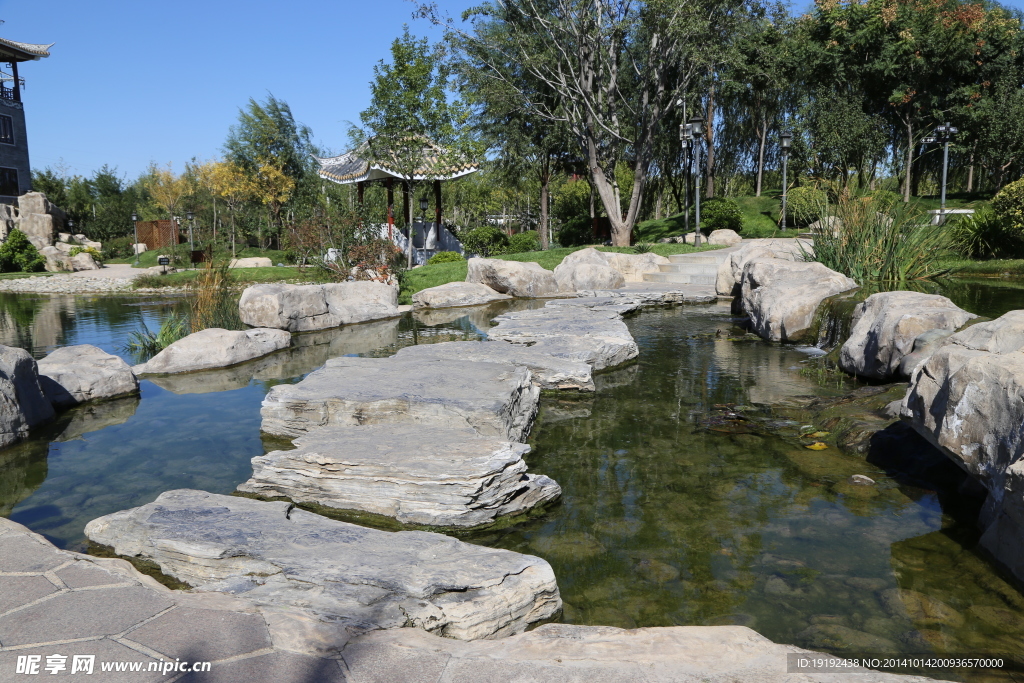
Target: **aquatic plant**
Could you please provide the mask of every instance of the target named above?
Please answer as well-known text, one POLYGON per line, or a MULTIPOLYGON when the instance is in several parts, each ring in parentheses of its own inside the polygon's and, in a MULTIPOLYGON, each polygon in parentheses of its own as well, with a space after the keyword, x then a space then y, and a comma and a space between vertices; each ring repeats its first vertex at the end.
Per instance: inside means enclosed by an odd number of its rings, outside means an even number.
POLYGON ((207 262, 204 268, 199 271, 198 277, 188 284, 189 306, 188 322, 191 334, 209 328, 238 329, 246 329, 238 314, 238 296, 232 288, 233 282, 227 263, 216 266, 211 262, 207 262))
POLYGON ((151 331, 143 321, 141 328, 129 334, 125 349, 143 361, 147 360, 174 342, 179 340, 188 335, 188 320, 174 311, 170 316, 163 321, 158 331, 151 331))
POLYGON ((899 282, 936 277, 947 273, 949 269, 941 262, 952 253, 951 233, 944 226, 934 226, 922 221, 920 212, 904 206, 887 207, 884 201, 868 197, 845 199, 824 208, 822 215, 830 216, 830 220, 822 220, 822 228, 815 233, 813 255, 808 252, 804 255, 806 260, 819 262, 834 270, 845 274, 862 284, 869 282, 899 282))

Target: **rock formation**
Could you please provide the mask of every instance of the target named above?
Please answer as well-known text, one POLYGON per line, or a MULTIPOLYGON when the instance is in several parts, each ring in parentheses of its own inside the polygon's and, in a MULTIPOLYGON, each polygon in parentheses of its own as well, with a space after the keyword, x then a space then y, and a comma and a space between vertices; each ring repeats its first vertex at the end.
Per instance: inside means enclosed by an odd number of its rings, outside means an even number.
POLYGON ((147 362, 135 368, 136 373, 181 373, 235 365, 289 347, 292 336, 285 330, 260 328, 243 331, 209 328, 185 337, 169 345, 147 362))
POLYGON ((496 301, 512 299, 512 296, 498 292, 484 284, 468 282, 450 282, 439 286, 425 289, 412 294, 413 305, 418 308, 436 308, 470 306, 487 304, 496 301))
POLYGON ((349 324, 400 316, 397 306, 397 286, 371 281, 354 281, 350 282, 318 285, 262 284, 248 287, 244 290, 239 303, 239 314, 244 323, 251 326, 281 329, 293 332, 325 329, 349 324))
POLYGON ((122 359, 91 345, 77 345, 56 349, 38 362, 39 383, 45 396, 55 407, 66 408, 91 400, 107 399, 136 394, 138 390, 138 381, 129 365, 122 359))

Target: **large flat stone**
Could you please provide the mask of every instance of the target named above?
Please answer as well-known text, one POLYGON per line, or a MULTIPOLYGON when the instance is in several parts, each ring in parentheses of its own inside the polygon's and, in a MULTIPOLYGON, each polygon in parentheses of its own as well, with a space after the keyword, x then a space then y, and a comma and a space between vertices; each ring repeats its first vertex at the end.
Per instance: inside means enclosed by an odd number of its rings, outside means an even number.
POLYGON ((618 312, 574 306, 555 306, 529 311, 524 311, 502 315, 495 318, 497 325, 488 331, 488 339, 531 345, 535 350, 556 356, 589 363, 595 370, 600 370, 629 361, 638 355, 638 347, 618 312))
POLYGON ((473 527, 488 524, 503 516, 520 514, 560 496, 560 487, 547 476, 527 474, 523 457, 531 447, 493 437, 480 436, 474 429, 402 424, 322 427, 295 440, 296 449, 275 451, 252 459, 254 475, 237 489, 267 497, 283 496, 299 503, 314 503, 338 509, 365 511, 394 518, 403 523, 438 526, 473 527))
POLYGON ((245 324, 255 327, 266 327, 292 331, 310 331, 400 316, 397 304, 397 287, 369 280, 319 285, 261 284, 248 287, 244 290, 239 302, 239 315, 245 324))
POLYGON ((406 360, 456 360, 476 362, 489 362, 528 367, 533 380, 541 389, 550 390, 566 389, 584 391, 594 391, 594 385, 591 367, 587 364, 542 352, 530 347, 501 341, 446 342, 435 344, 424 344, 405 347, 399 350, 395 357, 406 360))
POLYGON ((292 336, 282 329, 259 328, 242 331, 210 328, 189 335, 169 345, 147 362, 135 368, 137 374, 175 374, 236 365, 290 346, 292 336))
POLYGON ((89 400, 106 399, 131 395, 138 393, 138 382, 131 368, 125 361, 94 346, 85 344, 56 349, 38 362, 40 385, 45 395, 54 406, 69 407, 89 400))
POLYGON ((113 547, 120 555, 145 557, 159 564, 162 571, 204 591, 222 591, 244 596, 260 606, 296 606, 351 635, 382 628, 416 627, 457 639, 495 638, 523 631, 529 624, 552 616, 562 605, 551 566, 537 557, 463 543, 447 536, 423 532, 385 532, 336 521, 278 502, 266 502, 189 490, 164 492, 152 503, 92 520, 85 528, 88 538, 113 547))
POLYGON ((413 294, 412 298, 414 307, 435 308, 468 306, 489 304, 496 301, 512 299, 510 295, 501 293, 484 284, 472 282, 450 282, 442 285, 422 290, 413 294))
POLYGON ((554 274, 534 262, 523 262, 484 258, 469 258, 466 282, 483 284, 496 291, 516 297, 536 297, 551 296, 558 293, 558 286, 554 274))
POLYGON ((525 441, 536 413, 539 390, 532 382, 530 372, 524 367, 452 360, 421 361, 394 357, 381 359, 344 357, 332 359, 297 384, 276 386, 265 397, 261 411, 263 432, 292 437, 328 425, 419 423, 437 426, 472 427, 485 436, 496 436, 518 442, 525 441))
POLYGON ((205 610, 192 607, 179 607, 145 623, 131 632, 129 639, 171 659, 176 658, 192 661, 213 661, 237 656, 271 647, 272 642, 262 615, 223 610, 205 610))

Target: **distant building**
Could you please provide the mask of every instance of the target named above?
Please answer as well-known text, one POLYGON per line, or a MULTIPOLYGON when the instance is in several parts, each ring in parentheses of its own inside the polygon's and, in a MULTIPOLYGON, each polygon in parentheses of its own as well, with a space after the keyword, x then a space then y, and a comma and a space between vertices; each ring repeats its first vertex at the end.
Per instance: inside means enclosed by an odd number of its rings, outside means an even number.
POLYGON ((13 203, 16 198, 31 190, 31 175, 25 118, 21 96, 24 83, 18 76, 18 66, 21 62, 38 60, 49 55, 48 49, 52 46, 23 43, 0 38, 0 203, 13 203))

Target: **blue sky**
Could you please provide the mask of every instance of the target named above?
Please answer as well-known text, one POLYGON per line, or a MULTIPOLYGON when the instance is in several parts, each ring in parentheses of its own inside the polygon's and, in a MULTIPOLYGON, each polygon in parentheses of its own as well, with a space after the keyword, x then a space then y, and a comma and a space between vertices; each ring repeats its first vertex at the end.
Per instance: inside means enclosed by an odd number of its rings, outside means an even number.
MULTIPOLYGON (((33 168, 61 165, 72 174, 88 174, 105 163, 134 178, 152 162, 173 164, 179 172, 190 158, 215 158, 239 109, 251 96, 261 100, 269 91, 290 104, 297 119, 312 128, 316 142, 343 152, 348 121, 357 121, 359 112, 368 105, 373 64, 389 55, 389 45, 407 22, 414 34, 438 39, 439 33, 424 21, 412 19, 413 4, 405 0, 245 0, 17 0, 0 0, 0 36, 26 42, 55 44, 50 58, 22 65, 21 76, 27 81, 24 95, 33 168)), ((439 0, 438 5, 455 15, 479 0, 439 0)), ((1005 3, 1022 8, 1024 0, 1005 3)))

